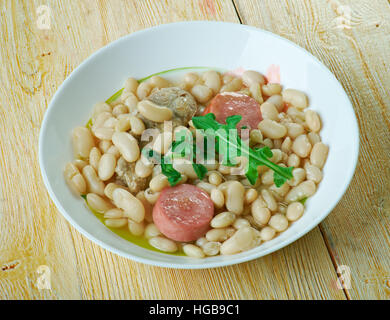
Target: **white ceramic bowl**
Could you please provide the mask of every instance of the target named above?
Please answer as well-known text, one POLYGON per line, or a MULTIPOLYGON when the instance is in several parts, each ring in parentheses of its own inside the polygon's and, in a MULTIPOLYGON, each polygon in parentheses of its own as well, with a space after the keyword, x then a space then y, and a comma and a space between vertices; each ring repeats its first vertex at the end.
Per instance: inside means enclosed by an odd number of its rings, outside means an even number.
POLYGON ((137 32, 117 40, 96 52, 73 71, 56 92, 47 110, 41 128, 39 144, 39 160, 44 182, 52 199, 59 210, 70 223, 85 236, 106 249, 125 257, 152 265, 177 268, 209 268, 235 264, 258 258, 284 247, 301 237, 320 223, 332 210, 346 191, 354 172, 358 157, 359 141, 358 127, 352 106, 342 87, 331 72, 311 54, 289 41, 271 33, 255 28, 237 24, 214 22, 186 22, 163 25, 137 32), (188 66, 207 66, 226 69, 233 69, 240 67, 257 70, 264 73, 271 64, 280 65, 282 86, 303 90, 309 95, 310 107, 320 114, 323 125, 321 135, 324 142, 330 146, 329 155, 324 170, 324 177, 316 194, 307 201, 304 215, 287 230, 274 239, 246 252, 231 256, 217 256, 199 260, 183 256, 175 256, 147 250, 121 238, 105 227, 86 207, 83 200, 72 195, 63 179, 63 170, 65 163, 73 159, 70 134, 74 127, 85 124, 91 113, 92 107, 96 102, 105 100, 120 88, 127 77, 141 78, 159 71, 188 66))

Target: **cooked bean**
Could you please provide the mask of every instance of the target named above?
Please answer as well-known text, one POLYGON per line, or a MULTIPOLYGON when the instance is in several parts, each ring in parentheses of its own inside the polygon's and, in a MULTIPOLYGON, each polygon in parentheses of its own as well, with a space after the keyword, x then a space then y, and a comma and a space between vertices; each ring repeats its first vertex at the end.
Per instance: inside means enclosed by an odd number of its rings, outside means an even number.
POLYGON ((104 218, 109 219, 114 219, 123 218, 124 214, 122 210, 117 208, 113 208, 108 210, 104 213, 104 218))
POLYGON ((222 80, 223 84, 226 84, 232 81, 232 80, 236 77, 228 73, 226 73, 222 75, 222 80))
POLYGON ((155 140, 154 141, 152 149, 157 152, 161 154, 166 154, 169 150, 171 148, 172 142, 172 133, 170 132, 163 132, 159 134, 158 134, 155 140))
POLYGON ((315 181, 313 182, 318 183, 322 180, 323 176, 321 169, 320 169, 316 166, 309 164, 308 163, 305 167, 307 179, 310 180, 315 181))
POLYGON ((268 185, 272 185, 274 182, 274 171, 272 170, 268 170, 261 175, 261 180, 263 184, 268 185))
POLYGON ((168 178, 164 174, 160 174, 152 178, 149 184, 150 188, 153 192, 159 192, 163 190, 165 188, 169 186, 168 178))
POLYGON ((211 241, 213 242, 208 242, 203 245, 202 248, 204 253, 208 256, 214 256, 218 254, 220 250, 221 246, 221 243, 219 242, 211 241))
POLYGON ((269 188, 269 190, 275 197, 280 199, 281 200, 283 199, 285 195, 289 192, 290 188, 289 184, 287 183, 285 183, 279 187, 275 187, 277 186, 274 184, 269 188))
POLYGON ((239 78, 234 77, 231 81, 225 84, 221 87, 220 92, 232 92, 240 90, 242 86, 242 80, 239 78))
POLYGON ((114 190, 118 188, 121 188, 125 190, 127 189, 123 186, 113 183, 108 183, 105 188, 104 191, 104 195, 110 199, 113 200, 113 198, 112 194, 114 190))
POLYGON ((214 95, 215 94, 218 93, 221 87, 221 79, 219 73, 213 70, 211 70, 203 73, 202 77, 206 86, 213 90, 214 95))
POLYGON ((200 237, 202 238, 198 238, 195 242, 196 245, 202 248, 207 242, 208 244, 208 240, 204 237, 200 237))
POLYGON ((84 178, 80 173, 76 166, 72 163, 68 163, 65 167, 64 172, 64 176, 67 183, 73 192, 77 195, 83 194, 87 191, 87 186, 86 182, 84 178))
POLYGON ((300 135, 304 134, 304 128, 301 124, 295 123, 286 123, 285 125, 287 128, 287 134, 290 138, 294 139, 300 135))
POLYGON ((230 225, 235 221, 236 217, 236 215, 232 212, 230 212, 226 211, 228 212, 223 212, 218 214, 212 219, 210 223, 211 227, 216 228, 224 228, 230 225))
POLYGON ((112 118, 112 116, 111 112, 108 112, 104 111, 106 112, 102 112, 95 117, 97 118, 92 118, 93 125, 92 125, 91 130, 93 133, 97 129, 104 126, 104 124, 108 119, 112 118))
POLYGON ((145 211, 145 221, 151 223, 149 222, 153 222, 153 216, 152 218, 153 211, 153 207, 148 201, 145 196, 145 191, 140 191, 136 194, 136 198, 139 200, 140 200, 144 207, 145 211))
POLYGON ((246 70, 242 75, 242 80, 244 84, 248 87, 255 83, 262 85, 265 84, 265 79, 263 75, 256 71, 250 70, 246 70))
POLYGON ((116 146, 112 145, 107 151, 107 154, 110 154, 114 156, 115 158, 116 159, 120 157, 120 153, 118 148, 116 146))
POLYGON ((312 147, 308 138, 307 136, 308 135, 302 134, 295 139, 292 145, 292 149, 294 152, 296 154, 302 158, 306 158, 310 153, 312 147))
POLYGON ((261 194, 263 198, 266 203, 268 208, 272 211, 275 211, 277 208, 277 204, 274 198, 270 192, 268 190, 264 189, 261 192, 261 194))
POLYGON ((262 228, 260 232, 260 236, 261 240, 266 241, 268 241, 275 237, 276 232, 275 229, 272 228, 268 226, 267 226, 263 228, 262 228))
POLYGON ((260 130, 256 129, 254 129, 250 131, 250 141, 252 144, 256 144, 264 142, 263 141, 263 136, 260 130))
POLYGON ((153 205, 155 204, 160 194, 159 192, 154 192, 149 188, 148 187, 145 191, 145 197, 148 202, 153 205))
POLYGON ((281 95, 277 94, 276 94, 274 95, 273 95, 266 100, 268 102, 274 104, 278 111, 278 112, 282 112, 282 111, 284 108, 284 103, 281 95))
POLYGON ((258 193, 256 189, 250 188, 251 189, 247 189, 245 193, 245 202, 246 204, 250 204, 257 199, 258 195, 258 193))
POLYGON ((273 149, 271 150, 273 155, 272 156, 269 160, 275 163, 279 163, 282 160, 283 156, 282 151, 278 149, 273 149))
POLYGON ((282 87, 280 84, 276 83, 269 83, 262 86, 262 91, 265 95, 269 96, 276 95, 280 94, 282 91, 282 87))
POLYGON ((139 101, 136 95, 132 93, 129 93, 125 100, 124 99, 124 104, 128 107, 129 111, 129 113, 133 115, 137 113, 138 111, 137 106, 139 101))
POLYGON ((138 177, 145 178, 151 175, 153 171, 153 163, 152 163, 147 159, 143 156, 141 154, 141 156, 137 161, 135 167, 135 173, 138 177))
POLYGON ((144 220, 145 214, 145 209, 142 203, 139 199, 135 197, 129 192, 120 188, 118 188, 113 191, 112 197, 113 195, 113 201, 116 206, 124 211, 126 216, 127 216, 131 219, 136 222, 140 222, 144 220))
POLYGON ((116 162, 116 158, 113 154, 107 153, 100 158, 98 170, 98 175, 101 180, 104 181, 108 180, 113 176, 115 172, 116 162))
POLYGON ((306 177, 306 171, 302 168, 294 168, 292 172, 293 178, 289 180, 287 180, 287 183, 291 186, 296 186, 302 182, 306 177))
POLYGON ((95 147, 93 147, 90 152, 89 157, 89 162, 92 167, 96 170, 98 170, 99 162, 101 157, 101 153, 99 149, 95 147))
POLYGON ((128 223, 128 219, 126 218, 120 218, 118 219, 106 219, 104 223, 106 224, 106 226, 114 228, 120 228, 124 227, 128 223))
POLYGON ((214 188, 213 190, 212 188, 210 195, 211 199, 213 202, 215 207, 218 209, 223 207, 225 202, 224 198, 224 194, 218 189, 214 188))
POLYGON ((183 250, 186 255, 190 257, 197 258, 204 258, 205 256, 204 251, 203 253, 202 249, 195 245, 191 244, 186 244, 183 246, 183 250))
POLYGON ((161 233, 158 229, 154 223, 151 223, 147 225, 144 232, 145 237, 148 239, 161 235, 161 233))
POLYGON ((314 165, 321 169, 324 165, 326 161, 328 155, 329 147, 321 142, 317 142, 313 147, 310 156, 310 162, 314 165))
POLYGON ((145 125, 141 119, 135 116, 129 116, 129 121, 131 130, 131 134, 132 133, 136 135, 140 135, 144 132, 145 128, 145 125))
POLYGON ((143 234, 145 230, 145 226, 143 221, 141 222, 137 222, 133 221, 130 219, 128 219, 128 228, 131 234, 136 235, 134 236, 139 236, 143 235, 143 234))
POLYGON ((243 218, 238 218, 238 220, 237 218, 233 224, 233 227, 237 229, 241 229, 239 228, 250 226, 250 225, 249 221, 243 218))
POLYGON ((298 167, 300 163, 300 159, 296 154, 292 153, 289 157, 287 163, 288 166, 297 167, 298 167))
POLYGON ((197 74, 193 73, 187 73, 184 77, 184 82, 186 86, 185 86, 187 90, 192 88, 197 82, 199 80, 199 76, 197 74))
POLYGON ((208 179, 209 183, 214 184, 212 185, 218 186, 221 182, 222 184, 223 179, 220 174, 216 172, 212 172, 209 176, 208 179))
POLYGON ((289 136, 285 138, 281 146, 281 150, 286 153, 288 153, 290 150, 292 146, 292 141, 290 137, 289 136))
POLYGON ((137 92, 138 85, 139 85, 138 81, 134 78, 131 78, 131 77, 127 79, 124 84, 124 91, 135 93, 137 92))
POLYGON ((316 189, 316 186, 314 182, 310 180, 308 180, 301 183, 290 190, 285 199, 288 202, 294 202, 311 196, 315 193, 316 189))
POLYGON ((284 125, 272 120, 269 119, 265 119, 260 122, 258 126, 264 136, 265 136, 272 139, 276 139, 283 138, 286 134, 287 133, 287 129, 284 125))
POLYGON ((288 222, 287 218, 283 215, 279 213, 277 213, 271 217, 268 223, 269 225, 277 231, 280 232, 285 231, 288 227, 288 222))
POLYGON ((151 87, 162 89, 160 88, 165 88, 170 86, 170 82, 167 80, 159 76, 153 76, 149 79, 149 83, 153 86, 151 87))
POLYGON ((125 132, 130 130, 131 126, 130 127, 130 122, 128 117, 124 117, 124 118, 119 119, 115 127, 115 131, 120 132, 125 132))
POLYGON ((207 86, 205 85, 196 84, 191 90, 191 93, 199 103, 205 103, 210 100, 213 94, 213 90, 207 86))
POLYGON ((263 119, 269 119, 275 121, 276 121, 280 118, 278 118, 279 113, 274 104, 271 103, 267 101, 263 103, 262 103, 260 107, 263 119))
POLYGON ((109 128, 114 129, 116 125, 116 124, 118 121, 118 119, 114 117, 111 117, 109 118, 104 122, 103 127, 105 128, 109 128))
POLYGON ((262 96, 261 87, 262 86, 258 83, 254 83, 250 85, 249 90, 249 91, 251 95, 259 104, 263 104, 264 100, 262 96))
POLYGON ((129 162, 134 162, 139 158, 140 152, 140 151, 137 140, 130 134, 125 132, 115 132, 112 137, 112 141, 114 144, 119 150, 125 160, 129 162))
POLYGON ((166 252, 176 252, 178 249, 177 244, 173 241, 160 236, 157 236, 150 239, 149 240, 149 244, 155 248, 161 251, 166 252))
POLYGON ((311 110, 307 110, 305 113, 305 119, 308 126, 310 130, 314 132, 318 132, 321 128, 321 123, 320 119, 318 115, 315 111, 311 110))
POLYGON ((111 113, 112 109, 111 110, 111 106, 104 102, 99 102, 94 105, 93 110, 92 118, 96 118, 99 114, 103 112, 107 112, 111 113))
POLYGON ((86 165, 82 170, 83 175, 87 183, 87 188, 89 192, 95 193, 99 195, 104 195, 104 190, 105 186, 103 182, 99 179, 96 172, 92 166, 90 165, 86 165))
POLYGON ((216 241, 221 242, 226 240, 229 238, 227 230, 227 228, 220 228, 216 229, 212 229, 207 232, 205 236, 205 238, 209 241, 216 241))
POLYGON ((321 142, 321 139, 318 133, 312 132, 310 132, 307 134, 310 142, 313 146, 318 142, 321 142))
POLYGON ((152 88, 153 89, 152 85, 148 82, 142 82, 138 87, 136 92, 139 99, 142 100, 146 98, 151 92, 152 88))
POLYGON ((289 221, 295 221, 299 219, 302 215, 304 211, 304 207, 302 203, 298 202, 292 202, 294 203, 290 203, 287 208, 286 216, 289 221))
POLYGON ((88 158, 90 151, 94 146, 94 143, 92 135, 89 129, 88 129, 84 127, 77 127, 73 130, 72 134, 73 146, 74 154, 76 158, 81 158, 83 159, 88 158))
POLYGON ((230 181, 227 186, 225 196, 225 203, 227 210, 236 214, 239 215, 243 212, 244 206, 244 197, 245 189, 243 185, 239 182, 237 181, 230 181))
POLYGON ((188 178, 192 179, 196 179, 197 177, 197 175, 193 168, 192 163, 190 160, 182 158, 176 158, 178 159, 173 159, 173 165, 174 169, 175 169, 182 174, 186 175, 188 178))
POLYGON ((100 196, 96 194, 92 193, 88 193, 86 197, 87 202, 90 207, 94 210, 99 213, 104 213, 109 210, 113 208, 113 205, 109 202, 104 199, 100 196))
POLYGON ((80 159, 76 159, 72 162, 76 167, 77 169, 82 170, 82 168, 86 166, 88 163, 85 161, 80 159))
POLYGON ((288 103, 295 107, 299 109, 303 109, 307 107, 308 105, 308 99, 306 95, 306 94, 301 91, 293 89, 286 89, 282 91, 282 95, 284 102, 288 103))
POLYGON ((112 138, 113 132, 114 134, 114 129, 105 127, 99 127, 101 128, 97 128, 94 133, 97 138, 101 140, 111 140, 112 138))
POLYGON ((239 229, 238 229, 234 235, 223 243, 221 246, 220 251, 222 255, 229 255, 237 253, 244 251, 250 247, 254 238, 254 232, 253 232, 251 227, 244 227, 239 229))
POLYGON ((299 110, 296 108, 292 106, 287 109, 287 115, 291 118, 297 122, 301 124, 304 124, 305 116, 304 112, 299 110))
POLYGON ((138 110, 142 116, 149 120, 160 123, 171 120, 173 116, 173 114, 172 110, 166 107, 160 106, 148 100, 144 100, 139 102, 137 106, 138 110))
POLYGON ((128 107, 125 105, 121 104, 116 106, 113 108, 112 114, 116 117, 120 116, 119 115, 128 113, 129 111, 128 107))
POLYGON ((99 148, 102 153, 107 153, 110 147, 113 145, 111 141, 105 140, 103 140, 99 142, 99 148))

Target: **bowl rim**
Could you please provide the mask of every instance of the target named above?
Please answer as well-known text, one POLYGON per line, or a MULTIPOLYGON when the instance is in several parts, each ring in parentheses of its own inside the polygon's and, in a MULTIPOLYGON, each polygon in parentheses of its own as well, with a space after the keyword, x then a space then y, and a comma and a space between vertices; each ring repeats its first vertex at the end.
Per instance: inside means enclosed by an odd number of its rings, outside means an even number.
POLYGON ((41 125, 39 137, 39 163, 42 177, 47 190, 56 207, 69 223, 78 231, 89 239, 105 249, 118 255, 132 260, 138 262, 153 266, 178 269, 206 269, 233 265, 253 260, 265 256, 289 245, 305 235, 319 225, 333 210, 342 198, 347 190, 352 180, 358 161, 360 144, 359 131, 356 115, 350 99, 341 84, 330 70, 316 57, 308 51, 295 43, 283 37, 266 30, 251 26, 236 23, 217 21, 183 21, 172 23, 162 24, 133 32, 107 44, 93 53, 78 65, 67 77, 57 89, 50 102, 45 112, 41 125), (128 253, 116 248, 97 238, 78 225, 68 213, 61 204, 53 190, 43 163, 43 153, 42 149, 43 141, 47 127, 49 116, 53 110, 60 93, 66 85, 77 73, 81 72, 82 68, 88 61, 110 49, 111 47, 120 43, 134 36, 139 36, 144 33, 157 32, 162 29, 173 28, 182 26, 183 25, 208 25, 212 27, 216 25, 225 25, 229 27, 236 28, 263 33, 269 36, 291 45, 310 57, 333 81, 335 81, 344 94, 350 104, 345 106, 345 108, 351 108, 353 116, 352 126, 355 148, 353 156, 354 163, 346 174, 346 179, 342 191, 337 199, 334 199, 329 211, 318 216, 306 227, 289 238, 259 253, 255 251, 249 255, 231 260, 223 260, 206 264, 185 264, 173 262, 163 262, 141 257, 128 253))

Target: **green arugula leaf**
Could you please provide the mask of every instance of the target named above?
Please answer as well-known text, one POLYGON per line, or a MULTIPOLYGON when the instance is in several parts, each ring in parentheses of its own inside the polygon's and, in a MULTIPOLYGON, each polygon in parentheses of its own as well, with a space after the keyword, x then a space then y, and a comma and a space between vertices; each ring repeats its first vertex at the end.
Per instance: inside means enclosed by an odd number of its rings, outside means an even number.
POLYGON ((216 122, 214 114, 210 113, 203 116, 193 117, 192 121, 195 128, 204 130, 204 135, 215 136, 216 142, 216 151, 224 156, 223 163, 224 165, 235 164, 235 157, 239 156, 243 156, 247 158, 248 162, 245 174, 249 182, 253 185, 255 184, 258 178, 258 173, 257 168, 261 165, 265 165, 274 171, 274 182, 277 187, 281 186, 288 180, 293 178, 292 172, 293 168, 292 166, 287 168, 279 166, 269 160, 273 154, 269 147, 259 148, 252 149, 242 141, 238 135, 236 127, 242 116, 238 115, 229 116, 226 120, 226 125, 216 122))

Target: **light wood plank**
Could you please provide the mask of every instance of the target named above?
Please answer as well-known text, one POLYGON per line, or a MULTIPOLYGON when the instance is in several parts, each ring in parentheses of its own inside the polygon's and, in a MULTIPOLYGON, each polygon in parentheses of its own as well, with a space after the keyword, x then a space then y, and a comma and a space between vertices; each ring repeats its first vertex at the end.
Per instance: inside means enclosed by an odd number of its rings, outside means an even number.
POLYGON ((49 198, 42 181, 37 160, 39 128, 46 108, 56 89, 75 67, 96 50, 110 42, 128 33, 158 24, 184 20, 208 19, 239 22, 232 2, 227 0, 215 1, 159 1, 48 1, 52 16, 51 30, 39 30, 36 26, 36 10, 41 1, 8 1, 2 2, 0 32, 5 45, 0 47, 0 179, 1 197, 0 205, 1 221, 0 244, 0 298, 27 299, 45 298, 50 299, 102 299, 179 298, 226 299, 232 298, 265 299, 291 298, 300 299, 345 299, 343 291, 334 289, 331 284, 336 275, 321 235, 318 228, 289 247, 262 259, 235 266, 210 270, 176 270, 151 267, 133 262, 110 253, 91 242, 71 227, 58 212, 49 198), (47 265, 51 271, 51 290, 39 290, 37 283, 39 265, 47 265))
POLYGON ((256 26, 271 31, 289 39, 305 48, 316 56, 333 72, 344 87, 353 104, 360 128, 360 157, 354 178, 346 194, 332 213, 321 225, 332 256, 337 266, 347 265, 351 271, 351 287, 347 292, 352 299, 390 299, 390 234, 389 230, 390 220, 390 101, 389 93, 390 81, 390 7, 388 1, 377 0, 368 2, 363 0, 343 1, 282 1, 264 0, 260 1, 234 0, 243 23, 256 26), (346 11, 349 7, 351 13, 350 28, 337 28, 342 5, 346 11))

